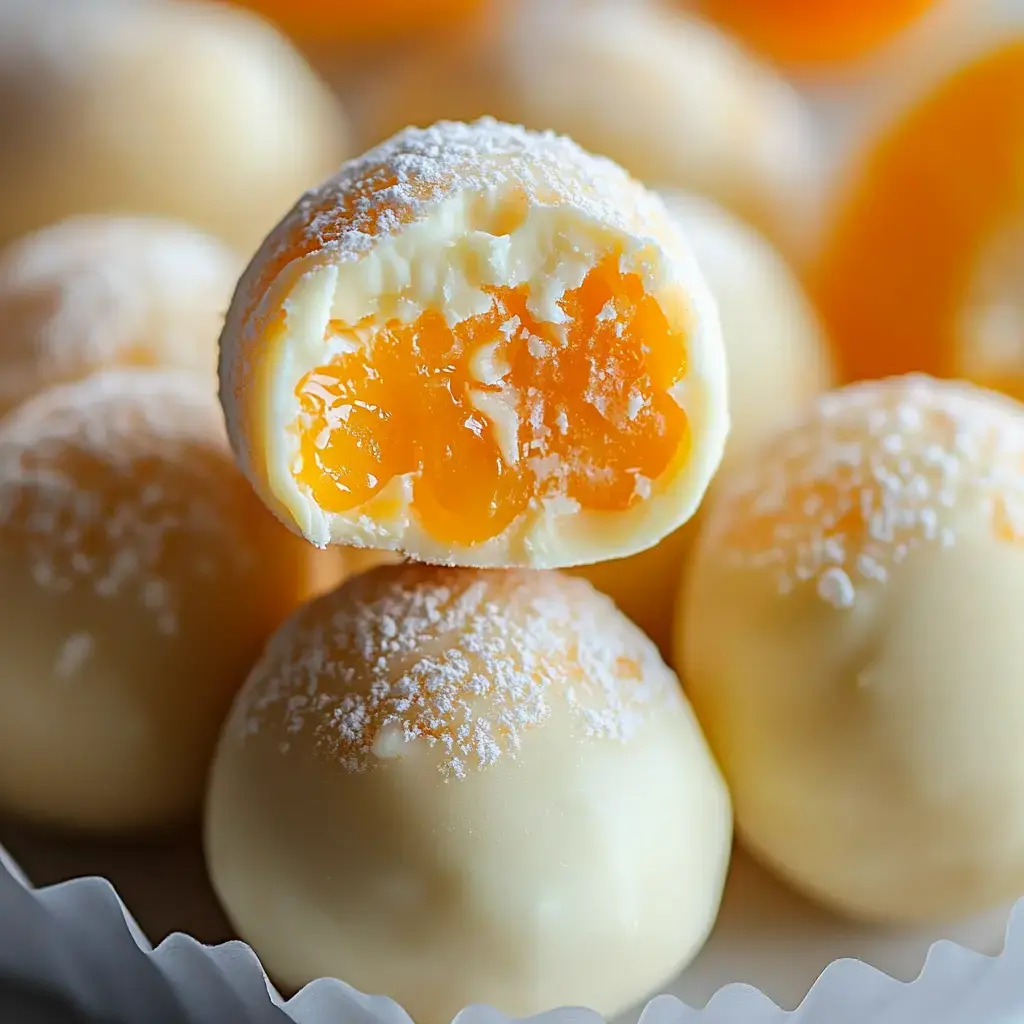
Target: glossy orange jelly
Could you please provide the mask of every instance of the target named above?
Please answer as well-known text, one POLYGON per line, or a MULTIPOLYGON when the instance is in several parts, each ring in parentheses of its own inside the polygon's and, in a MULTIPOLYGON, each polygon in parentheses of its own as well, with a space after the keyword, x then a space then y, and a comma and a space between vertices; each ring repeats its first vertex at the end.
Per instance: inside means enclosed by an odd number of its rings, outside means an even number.
MULTIPOLYGON (((617 256, 609 256, 590 269, 579 288, 567 291, 558 304, 566 317, 562 324, 546 323, 530 313, 528 287, 494 287, 491 310, 450 327, 438 311, 424 311, 412 323, 372 327, 369 341, 305 375, 298 384, 300 460, 294 475, 324 511, 340 513, 359 507, 379 493, 397 476, 413 475, 413 511, 432 537, 454 544, 473 545, 497 536, 534 502, 571 501, 586 510, 623 511, 646 497, 645 488, 687 455, 688 417, 668 391, 687 372, 687 338, 673 329, 636 274, 622 274, 617 256)), ((369 326, 331 323, 330 330, 344 336, 369 326)))

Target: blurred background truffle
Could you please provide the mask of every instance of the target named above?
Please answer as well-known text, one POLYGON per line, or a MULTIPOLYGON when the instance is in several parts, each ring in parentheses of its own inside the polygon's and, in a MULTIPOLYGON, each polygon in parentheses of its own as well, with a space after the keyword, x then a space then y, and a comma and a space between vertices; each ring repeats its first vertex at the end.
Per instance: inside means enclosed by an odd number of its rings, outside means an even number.
POLYGON ((814 190, 817 172, 815 135, 803 100, 787 82, 710 25, 661 5, 610 0, 511 0, 488 5, 442 40, 435 40, 381 78, 369 92, 360 120, 361 142, 371 144, 408 124, 426 125, 442 118, 465 120, 488 114, 538 130, 548 129, 567 134, 589 150, 610 157, 649 185, 684 189, 709 196, 744 215, 785 245, 795 245, 807 227, 808 195, 814 190))
POLYGON ((338 102, 286 39, 265 22, 241 10, 213 3, 112 0, 8 0, 0 8, 0 242, 73 214, 111 212, 146 213, 182 219, 249 253, 302 191, 328 176, 349 153, 347 127, 338 102))
POLYGON ((0 249, 0 414, 49 385, 72 381, 108 367, 164 365, 204 374, 212 394, 216 385, 216 341, 226 308, 243 264, 242 259, 215 239, 178 222, 146 217, 82 215, 42 228, 0 249))
MULTIPOLYGON (((721 472, 725 472, 807 407, 833 380, 832 358, 822 326, 796 275, 769 243, 752 228, 711 201, 680 193, 666 194, 668 208, 689 243, 718 305, 729 372, 730 433, 721 472)), ((657 642, 665 658, 672 658, 672 628, 682 572, 701 520, 701 513, 655 546, 632 557, 591 565, 575 570, 608 595, 657 642)))

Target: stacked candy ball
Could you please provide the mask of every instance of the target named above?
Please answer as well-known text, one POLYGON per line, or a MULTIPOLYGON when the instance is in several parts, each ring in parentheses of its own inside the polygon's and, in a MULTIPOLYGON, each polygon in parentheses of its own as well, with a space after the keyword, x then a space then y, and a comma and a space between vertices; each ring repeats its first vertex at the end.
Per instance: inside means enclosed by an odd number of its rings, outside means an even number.
POLYGON ((0 456, 0 808, 60 828, 123 832, 162 830, 197 817, 217 732, 230 703, 267 637, 294 608, 366 560, 313 550, 290 535, 256 499, 232 457, 216 395, 216 342, 244 257, 297 192, 332 170, 343 155, 347 130, 339 107, 290 45, 265 23, 215 5, 122 2, 33 4, 15 0, 0 11, 0 242, 0 456))
POLYGON ((271 974, 291 988, 327 973, 393 996, 419 1020, 444 1021, 469 1002, 486 1001, 522 1016, 556 1004, 584 1004, 615 1014, 671 977, 697 953, 715 920, 732 843, 729 795, 677 680, 648 637, 590 585, 551 570, 644 549, 692 516, 721 457, 728 427, 724 350, 714 302, 665 204, 619 168, 563 138, 486 120, 407 130, 369 152, 301 201, 264 243, 240 281, 221 338, 221 397, 238 462, 268 506, 295 532, 317 545, 344 543, 400 551, 430 565, 387 567, 359 577, 297 612, 274 637, 233 705, 211 774, 205 838, 212 880, 240 934, 253 943, 271 974))

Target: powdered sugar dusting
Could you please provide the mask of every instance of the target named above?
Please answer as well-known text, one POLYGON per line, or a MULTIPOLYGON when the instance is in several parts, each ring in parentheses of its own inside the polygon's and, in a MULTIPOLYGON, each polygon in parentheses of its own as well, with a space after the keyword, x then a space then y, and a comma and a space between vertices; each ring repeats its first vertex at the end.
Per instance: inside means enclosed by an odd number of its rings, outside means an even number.
POLYGON ((46 15, 41 17, 38 0, 5 0, 0 9, 0 95, 5 116, 5 138, 10 138, 11 152, 16 155, 20 144, 39 144, 38 117, 66 112, 61 105, 78 92, 96 68, 108 63, 121 52, 135 52, 152 24, 136 15, 142 5, 130 0, 106 0, 102 3, 81 3, 76 0, 46 0, 46 15), (18 134, 6 132, 10 128, 20 129, 18 134))
POLYGON ((980 388, 915 376, 855 385, 823 396, 805 421, 780 436, 748 469, 726 484, 709 522, 707 545, 725 545, 734 565, 773 570, 779 591, 786 594, 802 583, 813 583, 820 598, 839 610, 854 606, 859 586, 884 584, 893 570, 916 548, 952 546, 974 510, 998 542, 1024 543, 1024 407, 980 388))
POLYGON ((0 259, 0 344, 5 370, 0 376, 0 406, 12 404, 46 385, 80 377, 93 370, 117 363, 134 365, 162 363, 203 371, 213 377, 216 360, 216 341, 241 265, 239 258, 215 240, 187 226, 155 218, 85 216, 73 218, 30 235, 7 248, 0 259))
MULTIPOLYGON (((131 595, 149 613, 158 632, 172 636, 179 628, 182 580, 190 577, 213 581, 228 566, 251 563, 257 553, 234 541, 238 522, 255 500, 231 463, 215 399, 199 381, 187 374, 153 370, 111 371, 43 393, 8 416, 0 428, 0 545, 25 557, 33 584, 56 595, 88 588, 100 601, 131 595)), ((57 675, 73 675, 92 651, 86 636, 71 636, 57 658, 57 675)))
MULTIPOLYGON (((460 190, 473 194, 506 193, 525 199, 528 205, 569 205, 589 220, 633 232, 639 227, 668 223, 663 203, 610 160, 589 154, 570 139, 551 132, 535 132, 486 117, 472 123, 440 122, 428 128, 408 128, 341 168, 337 175, 319 188, 306 194, 268 240, 260 262, 267 263, 272 276, 281 268, 277 256, 289 261, 317 250, 329 249, 336 261, 354 260, 403 226, 428 214, 439 203, 460 190)), ((255 291, 260 294, 270 282, 265 272, 255 291)))
POLYGON ((342 167, 334 177, 305 195, 268 237, 241 279, 229 315, 224 337, 234 344, 222 343, 221 387, 241 405, 252 380, 250 345, 257 351, 277 312, 272 308, 256 313, 274 282, 288 267, 313 254, 322 254, 332 263, 355 261, 407 225, 428 217, 444 201, 460 193, 506 200, 511 208, 528 212, 531 207, 565 207, 584 220, 644 240, 657 239, 668 262, 680 257, 680 240, 661 199, 609 160, 588 153, 566 137, 483 118, 473 123, 440 122, 428 128, 408 128, 342 167))
POLYGON ((54 668, 54 675, 60 679, 67 679, 75 676, 92 656, 96 642, 89 633, 80 631, 71 634, 67 637, 59 650, 54 668))
MULTIPOLYGON (((710 295, 662 200, 610 161, 590 155, 566 138, 484 118, 472 124, 442 122, 427 129, 408 129, 343 168, 334 178, 305 196, 268 238, 241 279, 221 337, 220 395, 237 461, 268 505, 316 545, 352 541, 406 551, 425 561, 477 565, 563 565, 631 551, 648 523, 661 533, 689 515, 719 457, 723 432, 724 353, 710 295), (467 446, 498 445, 499 493, 514 493, 516 516, 476 515, 471 503, 458 530, 441 529, 415 494, 435 484, 419 449, 436 441, 430 431, 407 434, 398 419, 426 411, 418 398, 442 382, 451 392, 467 446), (360 473, 344 480, 322 471, 329 460, 352 464, 346 447, 380 431, 378 421, 413 439, 400 459, 388 444, 368 453, 374 485, 360 473), (572 518, 621 511, 642 501, 647 505, 629 532, 572 530, 572 518), (608 460, 618 444, 631 450, 624 471, 636 470, 654 486, 647 502, 608 460), (572 494, 580 511, 559 515, 544 499, 572 494), (347 413, 360 391, 374 392, 361 412, 347 413), (669 356, 689 387, 668 380, 669 356), (594 322, 611 295, 613 318, 594 322), (322 377, 335 376, 334 400, 322 377), (673 457, 685 442, 688 459, 673 457), (655 499, 678 493, 680 502, 655 499)), ((454 443, 436 446, 447 466, 460 458, 454 443)), ((478 493, 491 485, 489 469, 478 493)))
POLYGON ((654 645, 586 582, 550 573, 435 568, 411 565, 376 569, 300 610, 274 637, 236 702, 229 727, 246 736, 274 723, 288 735, 314 729, 317 747, 352 771, 363 772, 401 753, 406 743, 422 739, 442 751, 441 772, 454 779, 488 767, 504 756, 515 756, 527 730, 542 726, 557 706, 568 707, 582 736, 627 741, 659 703, 681 699, 676 679, 661 661, 654 645))

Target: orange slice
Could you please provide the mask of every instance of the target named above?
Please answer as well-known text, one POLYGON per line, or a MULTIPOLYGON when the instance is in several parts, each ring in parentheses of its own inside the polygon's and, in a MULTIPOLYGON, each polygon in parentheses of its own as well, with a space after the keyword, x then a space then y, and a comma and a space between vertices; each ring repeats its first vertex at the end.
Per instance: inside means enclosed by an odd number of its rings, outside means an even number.
POLYGON ((846 379, 861 379, 921 369, 936 376, 963 377, 1022 398, 1024 389, 1024 174, 1024 37, 989 50, 962 67, 895 121, 860 161, 852 186, 840 205, 822 251, 815 277, 822 311, 837 343, 846 379))
POLYGON ((401 550, 421 560, 472 565, 564 566, 634 552, 653 543, 692 516, 722 455, 728 424, 723 344, 713 301, 661 201, 609 161, 590 156, 567 139, 485 120, 408 130, 343 168, 337 177, 303 198, 259 250, 238 288, 221 340, 221 390, 228 426, 241 465, 271 509, 316 545, 343 543, 401 550))
POLYGON ((701 10, 724 27, 740 36, 748 45, 774 60, 793 66, 814 66, 846 61, 867 54, 910 25, 934 4, 936 0, 700 0, 701 10))

